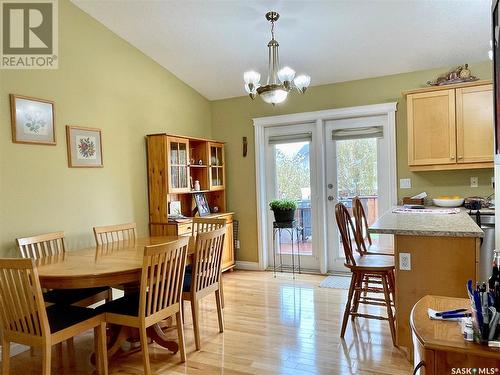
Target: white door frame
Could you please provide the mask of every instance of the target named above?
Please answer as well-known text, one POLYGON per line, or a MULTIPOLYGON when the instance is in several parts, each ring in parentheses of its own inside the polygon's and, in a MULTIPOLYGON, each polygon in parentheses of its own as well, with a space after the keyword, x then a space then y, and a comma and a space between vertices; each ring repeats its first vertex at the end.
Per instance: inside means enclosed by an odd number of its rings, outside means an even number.
POLYGON ((312 122, 316 123, 315 139, 317 147, 316 155, 311 155, 311 163, 316 163, 318 170, 322 172, 317 174, 317 207, 318 223, 323 223, 323 228, 318 228, 317 244, 320 257, 320 273, 327 273, 327 235, 326 204, 318 204, 327 199, 326 174, 326 161, 324 125, 326 120, 330 120, 379 115, 386 115, 388 119, 383 133, 388 135, 391 158, 389 168, 392 183, 389 195, 394 206, 397 202, 396 144, 395 113, 397 109, 397 102, 378 104, 318 111, 257 118, 253 119, 255 142, 255 161, 258 240, 259 270, 265 270, 268 266, 268 259, 269 245, 267 241, 268 217, 268 202, 266 202, 266 186, 265 143, 264 128, 278 126, 312 122))

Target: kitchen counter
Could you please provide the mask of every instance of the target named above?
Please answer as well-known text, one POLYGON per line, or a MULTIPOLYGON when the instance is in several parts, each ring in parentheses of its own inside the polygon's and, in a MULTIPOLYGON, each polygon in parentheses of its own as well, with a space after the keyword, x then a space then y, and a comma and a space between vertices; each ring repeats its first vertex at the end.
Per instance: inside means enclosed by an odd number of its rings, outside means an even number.
POLYGON ((371 233, 392 234, 394 237, 395 287, 396 327, 397 331, 396 338, 399 347, 407 348, 407 354, 409 359, 413 358, 411 329, 409 324, 411 309, 419 299, 427 295, 439 295, 458 298, 467 298, 466 284, 469 279, 473 280, 473 284, 480 280, 479 273, 480 241, 484 233, 469 215, 469 210, 461 209, 459 213, 453 214, 411 213, 394 213, 392 209, 380 217, 368 230, 371 233))
POLYGON ((371 233, 417 236, 435 236, 458 237, 484 237, 484 232, 476 224, 472 218, 468 215, 468 210, 461 210, 461 212, 456 214, 440 214, 418 213, 393 213, 392 209, 380 217, 368 230, 371 233))

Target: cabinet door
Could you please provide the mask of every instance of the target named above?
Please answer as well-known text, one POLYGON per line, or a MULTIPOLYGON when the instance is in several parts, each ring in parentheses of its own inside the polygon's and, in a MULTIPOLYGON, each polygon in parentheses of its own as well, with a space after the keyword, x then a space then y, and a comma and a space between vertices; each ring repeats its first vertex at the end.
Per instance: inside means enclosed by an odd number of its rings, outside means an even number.
POLYGON ((483 85, 481 86, 462 88, 456 90, 456 109, 457 131, 457 159, 458 163, 490 162, 493 161, 494 138, 493 115, 493 98, 492 85, 483 85))
POLYGON ((224 145, 219 143, 208 143, 209 153, 209 190, 220 190, 224 189, 225 185, 224 164, 224 145))
POLYGON ((445 164, 456 164, 456 158, 455 109, 455 89, 450 89, 425 93, 411 94, 407 96, 407 107, 408 145, 408 161, 410 166, 415 166, 445 164))
POLYGON ((168 166, 168 179, 169 193, 175 193, 188 192, 190 191, 189 176, 189 163, 188 159, 189 141, 186 139, 169 137, 167 144, 168 166))
POLYGON ((234 252, 233 229, 233 223, 231 222, 226 224, 226 234, 224 243, 224 247, 222 257, 222 263, 221 267, 223 271, 224 270, 231 266, 235 264, 234 252))

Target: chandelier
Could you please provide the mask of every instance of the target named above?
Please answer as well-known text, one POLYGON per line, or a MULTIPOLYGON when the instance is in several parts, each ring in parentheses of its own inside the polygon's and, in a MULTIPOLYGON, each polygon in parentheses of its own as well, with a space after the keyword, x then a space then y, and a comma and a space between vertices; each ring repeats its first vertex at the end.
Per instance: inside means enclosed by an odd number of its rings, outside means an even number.
POLYGON ((257 94, 267 103, 273 104, 282 103, 286 99, 289 92, 295 88, 303 95, 310 83, 311 78, 307 75, 299 75, 295 78, 295 71, 291 68, 287 66, 280 69, 278 47, 280 46, 274 37, 274 24, 279 18, 279 13, 270 10, 265 16, 267 20, 271 22, 271 39, 268 44, 269 54, 269 66, 267 82, 265 85, 260 85, 261 74, 255 71, 248 71, 244 73, 245 90, 253 100, 257 94))

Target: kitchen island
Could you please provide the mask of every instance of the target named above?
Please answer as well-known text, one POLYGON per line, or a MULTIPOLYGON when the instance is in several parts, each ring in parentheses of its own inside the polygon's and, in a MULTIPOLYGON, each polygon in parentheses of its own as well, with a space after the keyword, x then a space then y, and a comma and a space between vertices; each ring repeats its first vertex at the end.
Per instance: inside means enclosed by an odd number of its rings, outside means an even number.
POLYGON ((467 280, 472 279, 475 284, 478 273, 480 242, 483 232, 470 217, 464 209, 455 214, 417 213, 395 213, 392 209, 383 215, 367 230, 371 233, 386 234, 394 235, 395 277, 396 334, 398 346, 407 348, 408 357, 412 359, 412 342, 410 324, 410 313, 413 306, 416 302, 426 295, 438 295, 450 297, 467 298, 466 285, 467 280))

